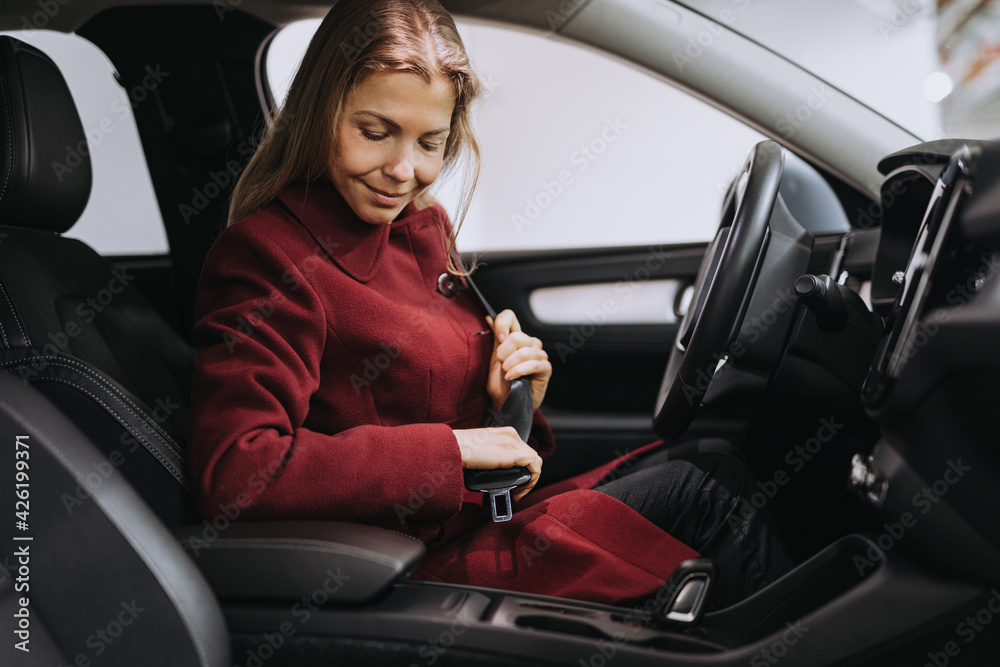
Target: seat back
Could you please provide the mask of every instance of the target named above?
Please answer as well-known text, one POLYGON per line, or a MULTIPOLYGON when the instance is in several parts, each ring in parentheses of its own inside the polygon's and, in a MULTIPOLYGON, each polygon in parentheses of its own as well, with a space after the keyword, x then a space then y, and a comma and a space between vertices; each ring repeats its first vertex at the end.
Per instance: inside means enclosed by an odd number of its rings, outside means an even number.
MULTIPOLYGON (((10 36, 0 36, 0 125, 10 130, 0 134, 0 299, 0 366, 35 386, 76 421, 133 484, 163 520, 172 525, 196 519, 183 453, 189 426, 189 391, 196 353, 140 294, 128 269, 115 268, 83 242, 63 236, 82 214, 90 195, 91 165, 84 149, 78 164, 64 165, 67 146, 86 146, 85 134, 70 93, 58 68, 44 53, 10 36)), ((121 224, 127 224, 127 202, 123 202, 121 224)))
POLYGON ((221 666, 229 663, 229 638, 220 606, 202 575, 174 538, 110 462, 52 402, 10 374, 0 373, 0 458, 0 469, 8 472, 11 484, 19 472, 25 504, 19 522, 5 521, 0 535, 12 556, 0 564, 0 614, 28 632, 7 636, 0 649, 0 665, 52 664, 221 666))

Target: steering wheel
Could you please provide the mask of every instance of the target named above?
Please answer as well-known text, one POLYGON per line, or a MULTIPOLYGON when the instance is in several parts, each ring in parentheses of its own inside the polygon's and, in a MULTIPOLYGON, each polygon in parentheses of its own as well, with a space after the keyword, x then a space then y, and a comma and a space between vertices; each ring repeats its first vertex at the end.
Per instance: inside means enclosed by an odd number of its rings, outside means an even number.
POLYGON ((730 353, 748 305, 769 238, 769 220, 776 201, 784 163, 782 148, 775 141, 761 141, 754 147, 727 196, 719 229, 707 250, 697 275, 692 299, 679 328, 658 396, 653 423, 654 430, 663 437, 677 437, 686 430, 695 416, 717 369, 730 353))

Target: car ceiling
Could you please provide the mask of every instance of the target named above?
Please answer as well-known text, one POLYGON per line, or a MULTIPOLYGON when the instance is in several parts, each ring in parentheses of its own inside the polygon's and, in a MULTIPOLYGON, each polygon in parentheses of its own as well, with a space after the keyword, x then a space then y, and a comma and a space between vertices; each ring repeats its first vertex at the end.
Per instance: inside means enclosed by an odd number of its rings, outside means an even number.
MULTIPOLYGON (((277 26, 282 26, 299 19, 322 18, 332 4, 332 0, 303 1, 265 0, 133 0, 126 2, 119 0, 90 0, 83 2, 72 0, 5 0, 0 7, 0 30, 17 30, 33 27, 71 33, 103 10, 121 6, 212 5, 224 14, 226 6, 243 11, 277 26), (33 24, 31 19, 41 11, 48 19, 33 24)), ((558 11, 559 6, 570 2, 581 7, 587 0, 517 0, 513 1, 465 0, 446 0, 441 3, 451 12, 479 18, 504 21, 541 29, 549 29, 546 11, 558 11)))

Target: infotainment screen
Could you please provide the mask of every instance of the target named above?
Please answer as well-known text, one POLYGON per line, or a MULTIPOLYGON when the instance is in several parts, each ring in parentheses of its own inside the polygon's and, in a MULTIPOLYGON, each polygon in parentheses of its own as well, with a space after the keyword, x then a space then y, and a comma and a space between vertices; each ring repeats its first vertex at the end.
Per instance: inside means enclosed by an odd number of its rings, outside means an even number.
POLYGON ((937 181, 916 236, 906 268, 893 276, 893 282, 898 285, 897 295, 887 323, 889 332, 878 348, 863 389, 866 400, 878 403, 893 379, 897 377, 908 360, 913 357, 935 330, 934 323, 921 321, 936 266, 966 188, 972 159, 969 148, 963 147, 951 159, 937 181))

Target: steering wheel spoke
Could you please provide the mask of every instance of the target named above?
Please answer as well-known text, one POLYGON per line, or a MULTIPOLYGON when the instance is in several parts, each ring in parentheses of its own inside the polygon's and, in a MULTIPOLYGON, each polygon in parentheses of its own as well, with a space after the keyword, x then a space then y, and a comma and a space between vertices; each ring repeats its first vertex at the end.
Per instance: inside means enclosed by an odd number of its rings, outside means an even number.
POLYGON ((775 141, 762 141, 754 147, 727 198, 719 230, 707 250, 696 279, 693 299, 679 328, 659 394, 654 415, 654 430, 663 437, 677 437, 686 430, 697 413, 713 376, 735 340, 748 305, 769 238, 769 221, 777 199, 784 161, 782 149, 775 141))

